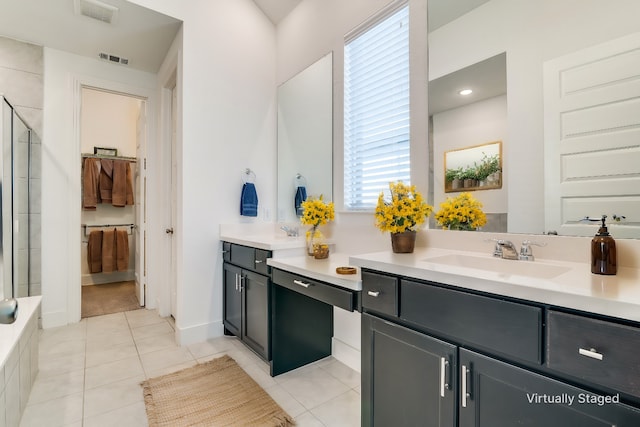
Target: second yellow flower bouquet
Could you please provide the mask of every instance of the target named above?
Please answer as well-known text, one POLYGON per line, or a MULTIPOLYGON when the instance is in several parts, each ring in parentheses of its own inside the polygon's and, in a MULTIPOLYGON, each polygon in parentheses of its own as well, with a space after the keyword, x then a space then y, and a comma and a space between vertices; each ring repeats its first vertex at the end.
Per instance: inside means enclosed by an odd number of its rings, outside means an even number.
POLYGON ((438 223, 443 229, 460 230, 476 230, 480 227, 484 226, 487 222, 485 213, 482 210, 482 203, 476 199, 468 192, 464 192, 453 198, 448 197, 440 206, 440 210, 435 214, 435 218, 438 223))

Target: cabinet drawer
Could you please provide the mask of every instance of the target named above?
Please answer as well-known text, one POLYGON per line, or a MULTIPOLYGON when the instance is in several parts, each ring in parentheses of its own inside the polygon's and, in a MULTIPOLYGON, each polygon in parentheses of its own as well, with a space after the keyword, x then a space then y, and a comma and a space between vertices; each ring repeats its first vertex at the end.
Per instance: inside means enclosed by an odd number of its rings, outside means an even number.
POLYGON ((542 353, 542 308, 453 290, 424 283, 402 280, 400 290, 400 317, 427 331, 480 348, 492 353, 501 353, 521 360, 540 364, 542 353))
POLYGON ((271 257, 270 251, 261 249, 255 249, 254 262, 254 266, 252 267, 256 272, 267 275, 269 274, 269 267, 267 264, 267 258, 271 257))
POLYGON ((356 297, 355 292, 301 276, 277 269, 273 270, 272 280, 275 284, 279 285, 328 304, 342 308, 350 311, 354 311, 356 297))
POLYGON ((223 250, 228 252, 224 252, 224 260, 232 263, 243 268, 251 270, 265 275, 269 274, 269 267, 266 261, 271 255, 271 251, 225 242, 223 242, 223 250))
POLYGON ((398 278, 368 271, 362 271, 362 305, 364 309, 394 316, 398 316, 398 278))
POLYGON ((549 310, 547 332, 547 366, 552 369, 635 396, 640 398, 640 329, 605 321, 549 310))
POLYGON ((235 244, 231 244, 230 253, 230 262, 234 264, 243 268, 252 269, 254 268, 254 263, 255 249, 251 247, 244 246, 235 244))

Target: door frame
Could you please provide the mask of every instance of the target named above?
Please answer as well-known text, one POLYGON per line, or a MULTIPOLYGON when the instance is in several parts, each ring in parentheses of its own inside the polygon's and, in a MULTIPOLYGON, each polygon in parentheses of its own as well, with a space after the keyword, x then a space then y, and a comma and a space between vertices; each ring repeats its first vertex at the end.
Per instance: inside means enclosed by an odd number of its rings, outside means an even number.
MULTIPOLYGON (((69 171, 69 179, 72 187, 77 189, 74 193, 75 197, 71 197, 68 209, 69 228, 76 237, 71 239, 79 244, 71 244, 68 260, 69 266, 69 284, 67 290, 68 323, 75 323, 81 320, 81 244, 81 181, 82 167, 80 159, 81 149, 81 132, 82 88, 89 88, 141 99, 147 103, 147 142, 156 140, 155 112, 156 108, 156 96, 153 89, 135 86, 84 75, 75 75, 71 77, 72 97, 72 113, 73 121, 71 133, 74 146, 74 152, 78 154, 78 161, 74 163, 73 170, 69 171)), ((154 293, 151 285, 147 284, 145 299, 150 302, 149 295, 154 293)), ((138 157, 145 158, 148 153, 140 153, 138 157)), ((147 308, 151 308, 151 304, 147 304, 147 308)))
POLYGON ((165 58, 165 62, 157 74, 157 81, 159 94, 158 127, 158 142, 148 152, 152 162, 146 173, 157 178, 154 183, 148 185, 148 208, 157 213, 149 216, 147 244, 149 265, 157 268, 148 268, 147 283, 153 283, 155 292, 148 297, 154 299, 153 303, 162 318, 173 314, 178 327, 180 309, 181 285, 179 281, 181 266, 181 200, 182 194, 180 185, 182 165, 181 157, 182 137, 182 49, 173 47, 165 58), (171 173, 171 153, 174 142, 177 164, 175 194, 172 194, 171 173), (177 97, 175 141, 172 141, 172 106, 174 89, 177 97), (171 302, 172 282, 176 287, 176 313, 171 312, 171 302), (174 228, 174 234, 169 237, 165 232, 165 228, 174 228), (176 213, 175 218, 171 218, 170 211, 173 207, 176 213))

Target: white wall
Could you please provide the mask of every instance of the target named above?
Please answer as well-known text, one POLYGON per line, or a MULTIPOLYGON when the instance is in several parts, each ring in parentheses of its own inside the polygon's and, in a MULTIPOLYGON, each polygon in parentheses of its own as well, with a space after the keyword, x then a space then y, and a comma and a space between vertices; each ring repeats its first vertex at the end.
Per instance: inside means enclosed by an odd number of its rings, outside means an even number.
POLYGON ((276 188, 276 130, 275 27, 251 0, 240 0, 175 2, 167 0, 135 0, 139 4, 183 20, 182 73, 181 125, 182 129, 182 143, 178 155, 178 170, 182 171, 178 181, 178 214, 174 237, 177 241, 177 273, 178 293, 176 323, 179 343, 186 344, 222 334, 222 262, 219 239, 219 223, 271 221, 275 212, 276 188), (255 171, 259 203, 259 217, 250 219, 239 216, 239 198, 242 185, 241 175, 246 167, 255 171))
POLYGON ((507 142, 503 149, 508 170, 502 181, 508 186, 508 232, 540 233, 544 231, 544 189, 542 63, 547 60, 608 40, 639 31, 640 1, 576 0, 527 0, 514 2, 510 0, 492 0, 455 21, 431 33, 429 37, 429 78, 434 79, 500 53, 507 52, 507 95, 508 117, 507 142))
POLYGON ((44 47, 44 112, 42 150, 42 173, 43 177, 42 188, 42 313, 43 328, 52 327, 78 321, 80 317, 81 247, 79 243, 81 238, 81 166, 79 130, 76 114, 80 98, 79 84, 84 83, 121 92, 151 95, 156 85, 155 75, 44 47))

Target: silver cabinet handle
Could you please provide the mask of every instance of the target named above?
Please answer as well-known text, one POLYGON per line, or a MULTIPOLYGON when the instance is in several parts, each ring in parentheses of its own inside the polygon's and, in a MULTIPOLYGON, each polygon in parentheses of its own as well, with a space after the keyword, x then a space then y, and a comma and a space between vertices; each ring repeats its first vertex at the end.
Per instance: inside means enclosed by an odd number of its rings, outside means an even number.
POLYGON ((307 283, 300 280, 293 280, 293 283, 303 287, 306 288, 308 288, 312 285, 309 283, 307 283))
POLYGON ((239 284, 238 277, 239 277, 237 273, 235 275, 235 288, 237 292, 238 290, 239 284))
POLYGON ((469 371, 465 365, 462 365, 461 370, 462 377, 461 380, 461 389, 462 407, 465 408, 467 407, 467 400, 470 395, 469 394, 467 390, 468 385, 467 382, 467 376, 470 371, 469 371))
POLYGON ((255 262, 254 260, 255 264, 259 264, 263 262, 262 260, 255 260, 255 262))
POLYGON ((380 293, 380 291, 368 291, 367 294, 372 297, 378 297, 380 293))
POLYGON ((440 393, 441 397, 445 397, 445 386, 446 388, 445 377, 446 365, 448 364, 446 359, 444 358, 446 357, 441 357, 440 370, 440 393))
POLYGON ((587 349, 579 348, 578 354, 595 359, 599 360, 603 360, 603 354, 599 353, 594 349, 592 348, 588 350, 587 349))
POLYGON ((239 291, 242 292, 243 292, 244 288, 244 284, 245 276, 239 275, 239 291))

